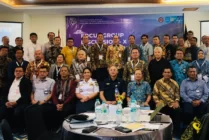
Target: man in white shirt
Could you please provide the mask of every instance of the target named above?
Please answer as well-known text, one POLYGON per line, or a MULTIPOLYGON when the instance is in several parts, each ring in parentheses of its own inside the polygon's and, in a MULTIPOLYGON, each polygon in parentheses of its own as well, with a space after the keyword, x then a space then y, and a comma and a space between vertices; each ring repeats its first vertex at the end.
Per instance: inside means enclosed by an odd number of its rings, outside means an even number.
POLYGON ((0 108, 0 121, 5 118, 10 121, 12 120, 11 125, 12 123, 12 128, 16 129, 18 133, 22 134, 24 131, 24 112, 25 108, 29 105, 30 101, 30 94, 32 91, 32 85, 30 81, 24 77, 24 72, 23 68, 19 66, 18 68, 17 66, 14 73, 15 77, 14 81, 6 86, 3 93, 6 95, 7 95, 7 99, 6 103, 2 106, 0 108))
POLYGON ((49 41, 42 46, 42 53, 45 54, 45 53, 50 47, 54 45, 53 41, 55 36, 55 33, 53 32, 49 32, 47 35, 49 41))
POLYGON ((42 45, 38 43, 37 44, 38 37, 36 33, 32 33, 31 32, 30 37, 31 42, 24 47, 24 53, 25 51, 24 56, 24 60, 29 61, 29 62, 34 60, 34 52, 37 50, 42 50, 42 45))
POLYGON ((205 36, 204 39, 204 45, 203 45, 199 48, 205 51, 204 52, 206 56, 205 58, 207 58, 205 59, 209 61, 209 36, 205 36))

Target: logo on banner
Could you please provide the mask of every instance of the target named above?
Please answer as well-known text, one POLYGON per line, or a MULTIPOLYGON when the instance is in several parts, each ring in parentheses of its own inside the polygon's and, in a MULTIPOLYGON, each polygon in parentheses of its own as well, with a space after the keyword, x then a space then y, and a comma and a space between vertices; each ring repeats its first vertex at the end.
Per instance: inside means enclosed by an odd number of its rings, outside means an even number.
POLYGON ((163 23, 161 22, 165 22, 164 21, 163 17, 159 17, 158 20, 158 22, 163 23))
POLYGON ((75 18, 70 18, 70 25, 73 25, 77 24, 77 19, 75 18))

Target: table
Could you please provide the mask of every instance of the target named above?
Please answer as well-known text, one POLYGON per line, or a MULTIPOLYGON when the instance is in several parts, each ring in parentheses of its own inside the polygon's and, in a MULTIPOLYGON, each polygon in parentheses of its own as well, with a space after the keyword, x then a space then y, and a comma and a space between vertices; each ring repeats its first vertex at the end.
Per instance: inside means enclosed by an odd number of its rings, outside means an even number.
POLYGON ((101 128, 94 133, 86 134, 82 133, 82 129, 72 129, 69 127, 69 123, 66 121, 63 122, 62 135, 62 140, 172 140, 172 122, 170 118, 170 123, 162 123, 159 128, 159 130, 153 131, 144 131, 142 130, 130 133, 124 134, 119 132, 112 129, 105 128, 101 128))

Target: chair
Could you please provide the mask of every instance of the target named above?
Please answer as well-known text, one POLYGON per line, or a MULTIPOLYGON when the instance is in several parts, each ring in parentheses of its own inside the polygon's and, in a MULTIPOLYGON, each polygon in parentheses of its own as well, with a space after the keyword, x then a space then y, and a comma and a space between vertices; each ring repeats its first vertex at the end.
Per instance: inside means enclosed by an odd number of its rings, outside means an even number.
POLYGON ((13 140, 13 137, 11 129, 7 121, 8 120, 3 119, 0 125, 2 133, 4 140, 13 140))
POLYGON ((27 107, 25 111, 25 115, 26 127, 28 134, 28 140, 58 140, 60 139, 58 134, 50 132, 47 130, 45 125, 44 122, 42 114, 41 107, 40 105, 33 105, 28 107, 27 107))

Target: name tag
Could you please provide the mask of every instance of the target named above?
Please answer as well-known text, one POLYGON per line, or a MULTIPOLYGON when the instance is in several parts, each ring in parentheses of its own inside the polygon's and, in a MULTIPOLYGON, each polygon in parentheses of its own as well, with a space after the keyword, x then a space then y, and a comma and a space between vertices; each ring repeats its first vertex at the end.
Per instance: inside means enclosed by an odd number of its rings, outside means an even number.
POLYGON ((103 60, 103 55, 101 54, 99 54, 99 60, 103 60))
POLYGON ((62 94, 60 94, 58 99, 61 100, 62 100, 62 94))
POLYGON ((87 61, 89 62, 90 61, 90 57, 88 55, 87 57, 87 61))
POLYGON ((122 56, 122 54, 120 52, 119 55, 120 59, 122 56))
POLYGON ((135 79, 135 77, 133 73, 131 76, 131 81, 134 81, 135 79))
POLYGON ((207 84, 208 80, 208 76, 206 75, 204 76, 203 77, 204 80, 207 84))
POLYGON ((128 61, 132 60, 130 59, 132 58, 128 57, 128 61))
POLYGON ((36 75, 34 74, 33 76, 33 80, 35 80, 36 79, 36 75))
POLYGON ((201 79, 202 81, 202 74, 198 74, 198 79, 201 79))
POLYGON ((76 74, 78 75, 75 75, 76 80, 80 80, 80 75, 76 74))

